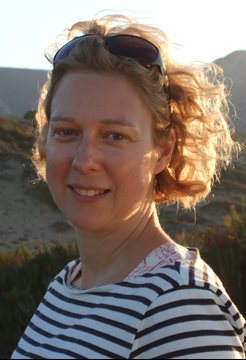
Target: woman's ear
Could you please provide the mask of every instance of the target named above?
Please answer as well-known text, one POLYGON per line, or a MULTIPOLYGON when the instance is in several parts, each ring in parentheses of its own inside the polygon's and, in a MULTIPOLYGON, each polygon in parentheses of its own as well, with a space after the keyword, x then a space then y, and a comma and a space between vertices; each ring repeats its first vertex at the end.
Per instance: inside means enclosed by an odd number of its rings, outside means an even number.
POLYGON ((163 145, 158 147, 159 157, 156 165, 155 174, 156 175, 160 173, 169 165, 174 149, 176 142, 176 135, 175 131, 172 127, 169 131, 168 135, 163 144, 163 145))

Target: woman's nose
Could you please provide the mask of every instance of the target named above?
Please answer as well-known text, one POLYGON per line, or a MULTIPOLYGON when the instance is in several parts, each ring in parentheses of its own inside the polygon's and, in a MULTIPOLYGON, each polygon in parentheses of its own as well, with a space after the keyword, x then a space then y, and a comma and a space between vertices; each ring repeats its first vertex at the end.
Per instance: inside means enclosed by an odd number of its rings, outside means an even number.
POLYGON ((101 166, 101 156, 100 152, 99 147, 94 140, 90 139, 84 139, 86 138, 82 139, 81 140, 81 141, 77 147, 73 158, 72 166, 75 170, 83 173, 94 172, 100 170, 101 166))

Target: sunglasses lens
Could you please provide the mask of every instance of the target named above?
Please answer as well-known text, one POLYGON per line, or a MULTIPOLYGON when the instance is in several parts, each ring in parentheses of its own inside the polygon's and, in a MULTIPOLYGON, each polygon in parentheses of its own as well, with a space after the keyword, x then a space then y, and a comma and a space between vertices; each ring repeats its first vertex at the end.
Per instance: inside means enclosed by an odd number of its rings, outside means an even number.
POLYGON ((107 43, 109 48, 109 51, 113 54, 117 56, 123 56, 131 58, 145 65, 148 65, 154 62, 158 56, 159 51, 154 45, 146 40, 136 36, 128 35, 118 35, 106 38, 107 43))
POLYGON ((72 40, 64 45, 56 54, 53 60, 53 65, 55 66, 58 62, 67 57, 76 45, 78 42, 82 41, 83 37, 77 37, 72 40))

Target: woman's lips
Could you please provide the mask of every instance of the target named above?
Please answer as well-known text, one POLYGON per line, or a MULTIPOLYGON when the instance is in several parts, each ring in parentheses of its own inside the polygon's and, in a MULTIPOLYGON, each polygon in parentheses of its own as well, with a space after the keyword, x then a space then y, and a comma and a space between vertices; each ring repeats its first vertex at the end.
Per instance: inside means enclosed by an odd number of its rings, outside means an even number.
POLYGON ((107 195, 110 191, 109 189, 104 189, 96 187, 81 186, 73 185, 69 185, 68 187, 72 190, 73 194, 77 195, 77 198, 82 201, 92 200, 96 200, 101 199, 107 195))

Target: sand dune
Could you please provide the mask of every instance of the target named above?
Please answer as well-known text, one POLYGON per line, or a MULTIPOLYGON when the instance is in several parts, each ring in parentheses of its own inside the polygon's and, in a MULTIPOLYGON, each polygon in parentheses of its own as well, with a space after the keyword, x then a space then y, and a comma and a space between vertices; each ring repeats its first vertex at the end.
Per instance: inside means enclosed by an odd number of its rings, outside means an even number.
POLYGON ((1 155, 0 158, 0 216, 0 249, 12 248, 23 244, 31 248, 36 247, 41 243, 47 244, 52 241, 56 241, 65 243, 75 236, 73 230, 65 221, 62 216, 49 199, 45 186, 33 186, 28 178, 28 173, 25 167, 27 163, 25 163, 23 159, 9 155, 1 155))

